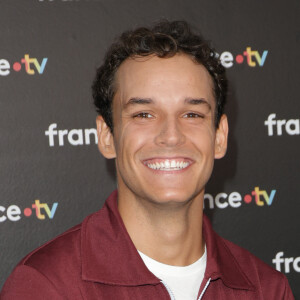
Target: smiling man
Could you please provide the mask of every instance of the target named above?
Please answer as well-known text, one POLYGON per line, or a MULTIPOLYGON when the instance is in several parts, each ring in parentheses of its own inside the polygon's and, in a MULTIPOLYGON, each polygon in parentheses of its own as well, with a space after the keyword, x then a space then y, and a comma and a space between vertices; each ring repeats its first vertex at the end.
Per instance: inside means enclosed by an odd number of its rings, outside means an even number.
POLYGON ((204 187, 212 172, 214 158, 220 158, 225 154, 228 128, 226 116, 221 116, 216 129, 215 120, 216 109, 213 82, 209 73, 203 65, 197 64, 185 53, 178 53, 168 58, 160 58, 155 55, 129 58, 118 69, 115 79, 116 90, 112 104, 113 118, 113 132, 101 115, 97 120, 100 150, 106 158, 116 158, 118 190, 118 208, 123 221, 136 248, 157 261, 182 266, 191 264, 204 254, 204 242, 201 236, 204 187))
POLYGON ((98 70, 93 86, 94 101, 98 111, 97 124, 99 149, 106 158, 115 159, 118 189, 109 197, 101 210, 85 219, 82 223, 25 257, 16 268, 4 287, 1 299, 149 299, 174 299, 178 300, 217 299, 294 299, 285 277, 246 251, 217 235, 213 230, 209 221, 203 214, 203 202, 205 186, 210 177, 215 159, 222 158, 226 153, 228 129, 227 119, 223 112, 226 94, 226 81, 224 69, 207 43, 198 35, 192 33, 185 22, 170 22, 164 21, 151 28, 141 28, 124 33, 110 48, 103 64, 98 70))

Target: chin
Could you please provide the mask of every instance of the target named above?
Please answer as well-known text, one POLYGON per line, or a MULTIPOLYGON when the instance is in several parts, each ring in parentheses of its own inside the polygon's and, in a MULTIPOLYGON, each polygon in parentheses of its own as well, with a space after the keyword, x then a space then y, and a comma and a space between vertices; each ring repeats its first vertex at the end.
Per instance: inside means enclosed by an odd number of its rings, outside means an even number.
POLYGON ((173 191, 164 191, 157 193, 151 197, 152 201, 158 204, 171 206, 174 205, 174 206, 186 204, 187 203, 194 198, 194 194, 183 192, 176 191, 172 190, 173 191))

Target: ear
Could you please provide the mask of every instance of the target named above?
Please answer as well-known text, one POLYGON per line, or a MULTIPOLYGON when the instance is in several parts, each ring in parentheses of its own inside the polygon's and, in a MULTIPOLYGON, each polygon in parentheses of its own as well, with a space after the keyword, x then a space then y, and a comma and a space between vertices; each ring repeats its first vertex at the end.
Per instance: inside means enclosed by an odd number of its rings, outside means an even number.
POLYGON ((96 119, 97 129, 98 143, 98 147, 103 156, 108 159, 111 159, 116 157, 116 153, 114 143, 112 132, 111 133, 110 129, 105 122, 102 116, 98 116, 96 119))
POLYGON ((220 120, 218 129, 216 130, 215 145, 215 159, 219 159, 222 158, 226 154, 228 137, 228 125, 227 116, 223 114, 220 120))

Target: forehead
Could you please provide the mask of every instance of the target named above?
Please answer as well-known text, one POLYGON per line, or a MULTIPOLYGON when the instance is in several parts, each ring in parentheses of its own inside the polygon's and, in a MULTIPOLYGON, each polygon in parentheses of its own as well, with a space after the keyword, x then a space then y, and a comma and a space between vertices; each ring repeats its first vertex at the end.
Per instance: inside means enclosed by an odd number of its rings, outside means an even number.
POLYGON ((194 62, 188 55, 182 54, 177 54, 170 58, 160 58, 153 55, 145 57, 132 57, 125 60, 121 65, 116 74, 115 80, 116 94, 123 101, 131 97, 139 96, 155 98, 156 97, 166 96, 177 97, 181 96, 188 97, 204 97, 212 101, 214 100, 213 83, 211 76, 203 65, 194 62))

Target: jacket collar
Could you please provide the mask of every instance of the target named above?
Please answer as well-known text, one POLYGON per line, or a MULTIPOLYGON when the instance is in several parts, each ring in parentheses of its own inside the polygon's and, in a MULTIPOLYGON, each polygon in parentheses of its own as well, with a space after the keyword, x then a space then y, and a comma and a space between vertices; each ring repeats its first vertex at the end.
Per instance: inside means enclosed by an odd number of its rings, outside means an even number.
POLYGON ((160 280, 153 275, 146 267, 131 240, 119 213, 117 205, 117 191, 114 191, 106 201, 102 209, 94 214, 85 219, 82 225, 81 238, 82 272, 82 278, 85 280, 99 282, 106 284, 117 285, 132 286, 148 284, 159 284, 160 280))
POLYGON ((250 290, 254 290, 254 286, 246 275, 237 261, 234 256, 224 239, 219 236, 213 229, 211 224, 207 216, 203 215, 203 236, 206 244, 207 250, 207 264, 205 274, 205 278, 215 280, 220 278, 226 286, 232 288, 237 289, 250 290))
MULTIPOLYGON (((113 285, 134 286, 148 284, 159 284, 160 280, 149 271, 142 260, 129 236, 118 210, 117 203, 117 191, 114 191, 109 197, 101 210, 86 218, 82 224, 81 237, 82 275, 83 280, 98 282, 113 285)), ((205 273, 205 278, 210 278, 214 280, 221 278, 225 285, 237 289, 252 289, 252 285, 250 281, 241 269, 231 252, 224 242, 213 230, 208 218, 204 215, 203 229, 203 233, 207 249, 207 265, 205 273)))

